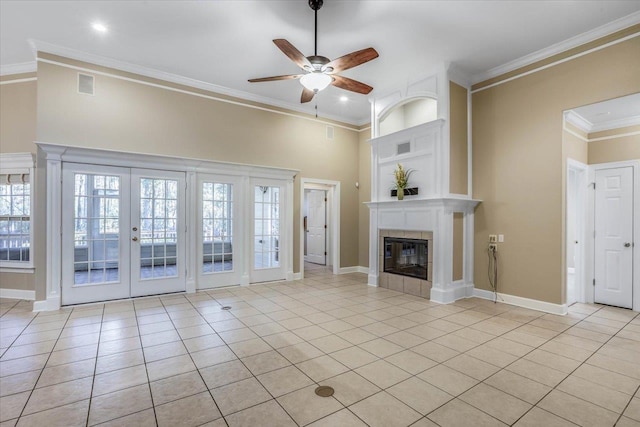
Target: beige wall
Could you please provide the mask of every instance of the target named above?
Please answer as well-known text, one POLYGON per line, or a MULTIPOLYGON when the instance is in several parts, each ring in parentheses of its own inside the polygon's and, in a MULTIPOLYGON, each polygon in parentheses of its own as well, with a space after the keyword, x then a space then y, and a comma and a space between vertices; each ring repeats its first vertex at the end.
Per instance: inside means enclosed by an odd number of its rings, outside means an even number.
POLYGON ((627 160, 640 159, 640 125, 634 127, 622 128, 609 131, 594 133, 589 133, 588 154, 588 163, 593 164, 622 161, 627 160), (626 135, 624 134, 635 133, 634 135, 626 135), (598 140, 602 137, 607 139, 598 140))
POLYGON ((478 92, 473 95, 473 197, 483 200, 475 212, 475 287, 490 290, 486 275, 488 234, 505 234, 505 242, 499 245, 499 292, 560 304, 564 301, 563 271, 564 267, 564 228, 563 119, 563 110, 637 92, 640 85, 640 38, 634 38, 554 66, 478 92))
POLYGON ((96 96, 79 95, 76 90, 77 70, 47 63, 40 63, 38 74, 38 116, 37 137, 39 141, 77 146, 234 162, 288 168, 301 170, 294 182, 294 271, 299 271, 299 249, 300 177, 341 181, 341 267, 357 266, 359 246, 358 240, 359 196, 354 184, 359 180, 359 132, 335 126, 334 140, 326 140, 326 125, 315 120, 275 113, 163 89, 102 75, 95 75, 96 96))
MULTIPOLYGON (((35 153, 35 147, 34 143, 36 130, 36 80, 17 83, 8 83, 0 85, 0 153, 9 153, 28 152, 35 153)), ((35 273, 6 273, 2 272, 0 276, 0 288, 31 290, 35 290, 35 273)), ((3 82, 27 78, 34 78, 35 73, 2 77, 3 82)), ((34 244, 39 243, 36 235, 34 244)), ((34 256, 33 250, 31 256, 34 256)))
POLYGON ((566 170, 566 159, 569 158, 587 164, 588 160, 588 141, 587 143, 588 134, 587 134, 569 123, 565 122, 563 130, 563 164, 566 170))
POLYGON ((371 147, 368 141, 371 139, 371 129, 360 131, 359 136, 359 220, 358 226, 359 232, 358 266, 369 267, 369 208, 363 203, 371 201, 371 147))
POLYGON ((468 121, 467 98, 467 89, 453 82, 449 82, 450 102, 450 188, 449 192, 455 194, 468 194, 468 121))

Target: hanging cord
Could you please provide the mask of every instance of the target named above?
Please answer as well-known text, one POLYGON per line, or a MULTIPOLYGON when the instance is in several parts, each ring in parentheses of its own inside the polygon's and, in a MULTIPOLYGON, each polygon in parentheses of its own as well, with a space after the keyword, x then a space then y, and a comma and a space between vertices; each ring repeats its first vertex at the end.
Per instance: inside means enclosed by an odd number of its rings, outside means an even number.
POLYGON ((494 248, 490 247, 487 250, 489 260, 488 265, 488 276, 490 285, 494 293, 494 303, 496 303, 498 298, 497 288, 498 280, 498 269, 497 252, 494 248))

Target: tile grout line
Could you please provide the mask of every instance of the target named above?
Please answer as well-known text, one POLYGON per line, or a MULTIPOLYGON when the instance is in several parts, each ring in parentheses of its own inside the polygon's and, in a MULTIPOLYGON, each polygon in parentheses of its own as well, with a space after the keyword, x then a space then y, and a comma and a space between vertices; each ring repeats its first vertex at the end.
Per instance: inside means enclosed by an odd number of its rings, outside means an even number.
MULTIPOLYGON (((96 350, 96 357, 94 365, 94 370, 92 379, 91 390, 89 396, 89 402, 88 406, 85 426, 88 427, 91 413, 91 405, 93 401, 93 391, 95 384, 96 375, 97 367, 97 363, 100 351, 100 338, 102 334, 102 330, 104 321, 104 314, 106 309, 103 303, 102 312, 99 332, 98 333, 98 342, 96 350)), ((72 314, 76 310, 72 308, 72 314)))

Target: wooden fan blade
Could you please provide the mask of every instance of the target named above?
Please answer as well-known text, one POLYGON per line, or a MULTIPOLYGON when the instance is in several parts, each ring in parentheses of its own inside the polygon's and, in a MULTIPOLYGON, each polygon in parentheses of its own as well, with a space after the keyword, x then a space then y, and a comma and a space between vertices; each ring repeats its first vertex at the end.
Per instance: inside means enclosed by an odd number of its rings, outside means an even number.
POLYGON ((247 80, 250 82, 264 82, 282 80, 299 79, 304 74, 300 74, 296 75, 284 75, 268 77, 251 79, 247 80))
POLYGON ((336 59, 335 59, 327 64, 322 68, 329 74, 339 73, 340 72, 362 64, 372 60, 379 56, 376 50, 370 47, 362 50, 356 51, 336 59), (330 66, 333 70, 329 70, 330 66))
POLYGON ((355 80, 343 76, 335 75, 331 75, 334 79, 331 85, 347 90, 358 93, 364 94, 368 94, 374 89, 370 86, 355 80))
POLYGON ((281 51, 301 68, 305 70, 309 70, 313 69, 312 65, 310 62, 301 52, 285 39, 276 39, 272 41, 281 51))
POLYGON ((302 94, 301 97, 301 103, 305 103, 310 102, 313 98, 315 94, 315 92, 306 88, 303 88, 302 94))

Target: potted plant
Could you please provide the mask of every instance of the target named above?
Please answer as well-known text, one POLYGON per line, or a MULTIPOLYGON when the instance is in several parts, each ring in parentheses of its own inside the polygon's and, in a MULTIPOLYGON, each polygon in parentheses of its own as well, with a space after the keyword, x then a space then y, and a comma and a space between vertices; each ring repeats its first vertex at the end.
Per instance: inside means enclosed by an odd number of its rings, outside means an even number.
POLYGON ((412 169, 404 169, 401 163, 397 163, 397 169, 394 170, 395 185, 397 192, 397 196, 398 200, 403 200, 404 196, 404 191, 408 186, 408 182, 410 177, 414 170, 412 169))

